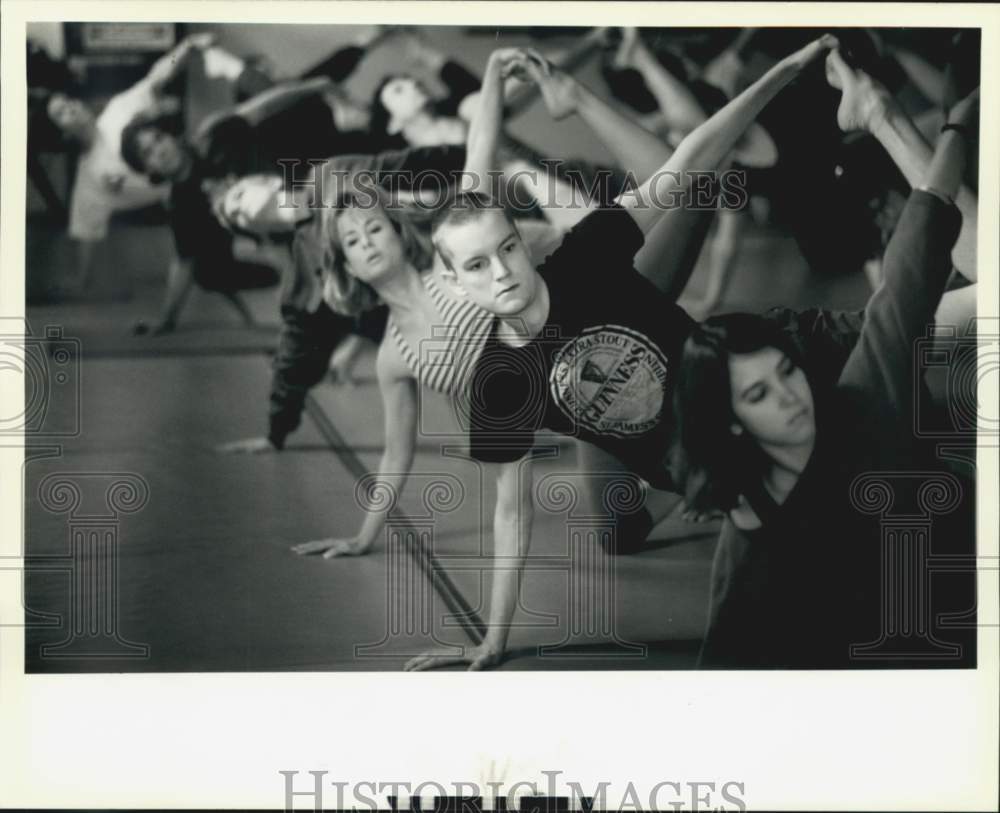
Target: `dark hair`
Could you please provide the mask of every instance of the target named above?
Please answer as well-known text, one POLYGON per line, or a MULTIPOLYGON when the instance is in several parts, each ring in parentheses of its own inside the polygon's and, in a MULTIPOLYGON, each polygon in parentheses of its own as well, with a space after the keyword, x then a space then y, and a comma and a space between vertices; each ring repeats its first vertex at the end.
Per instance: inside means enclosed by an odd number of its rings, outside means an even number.
POLYGON ((146 167, 139 144, 139 138, 143 132, 149 131, 166 133, 175 137, 179 137, 178 125, 178 117, 174 114, 168 114, 161 111, 140 112, 122 129, 120 151, 123 160, 134 172, 148 177, 152 183, 160 183, 166 180, 155 173, 150 172, 146 167))
POLYGON ((371 113, 369 123, 369 133, 375 142, 379 144, 382 149, 397 149, 404 148, 409 145, 401 134, 389 134, 388 129, 391 113, 381 100, 381 96, 384 89, 390 82, 396 79, 411 78, 404 74, 389 74, 377 86, 373 94, 370 106, 371 113))
POLYGON ((773 321, 758 315, 738 313, 714 317, 697 326, 685 342, 674 395, 676 426, 673 473, 690 509, 699 511, 730 510, 736 507, 739 496, 754 486, 754 478, 762 477, 768 464, 765 454, 747 432, 735 436, 730 429, 734 421, 729 368, 729 355, 753 353, 771 346, 783 352, 797 364, 801 363, 801 353, 792 338, 773 321))
POLYGON ((509 214, 506 209, 498 200, 487 194, 476 192, 461 192, 452 196, 447 203, 436 211, 431 218, 430 225, 431 240, 448 268, 452 268, 450 260, 436 239, 437 232, 446 225, 461 225, 479 219, 485 212, 496 211, 502 214, 509 223, 513 224, 509 214))
MULTIPOLYGON (((607 53, 601 64, 601 74, 611 93, 618 99, 640 114, 650 114, 659 111, 659 105, 655 97, 649 89, 641 73, 632 67, 620 68, 614 66, 607 53)), ((687 71, 682 60, 670 51, 655 50, 654 56, 662 67, 671 74, 685 83, 688 79, 687 71)))
POLYGON ((28 100, 28 128, 29 149, 42 150, 64 150, 73 140, 57 126, 50 116, 48 110, 51 100, 58 95, 69 96, 61 91, 53 91, 29 89, 28 100))
POLYGON ((332 290, 332 297, 325 297, 328 305, 338 313, 353 316, 376 307, 380 302, 377 292, 368 284, 351 275, 346 268, 346 258, 340 240, 337 223, 347 208, 354 207, 366 209, 381 208, 403 243, 404 253, 408 261, 420 272, 430 267, 433 256, 431 248, 410 219, 399 206, 390 205, 383 191, 379 188, 362 190, 347 188, 341 192, 331 207, 323 209, 319 236, 322 241, 322 272, 332 290))

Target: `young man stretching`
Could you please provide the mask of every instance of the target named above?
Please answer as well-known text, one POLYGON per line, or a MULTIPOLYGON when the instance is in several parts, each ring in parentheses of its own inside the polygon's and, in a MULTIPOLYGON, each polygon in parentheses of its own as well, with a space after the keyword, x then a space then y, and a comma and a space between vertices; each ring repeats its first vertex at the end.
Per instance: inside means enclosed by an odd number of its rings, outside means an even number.
MULTIPOLYGON (((474 371, 470 391, 470 454, 476 459, 499 464, 494 530, 495 559, 505 564, 494 575, 487 635, 483 642, 458 658, 431 651, 408 662, 406 669, 417 670, 464 661, 477 670, 497 664, 503 655, 530 538, 532 512, 530 453, 536 429, 544 427, 585 439, 611 452, 652 485, 669 489, 673 484, 668 458, 671 430, 670 406, 674 363, 694 322, 670 298, 635 270, 634 259, 648 233, 662 220, 684 216, 684 194, 690 190, 692 172, 718 169, 748 126, 767 103, 813 61, 837 45, 835 38, 825 36, 785 59, 686 138, 657 172, 638 188, 585 218, 538 270, 534 268, 516 229, 502 209, 480 194, 463 195, 436 219, 431 234, 458 291, 497 317, 492 337, 474 371)), ((487 135, 500 110, 484 95, 480 126, 487 135)), ((488 136, 470 132, 469 152, 489 154, 492 147, 488 136)), ((526 57, 522 69, 537 76, 548 69, 526 57)))

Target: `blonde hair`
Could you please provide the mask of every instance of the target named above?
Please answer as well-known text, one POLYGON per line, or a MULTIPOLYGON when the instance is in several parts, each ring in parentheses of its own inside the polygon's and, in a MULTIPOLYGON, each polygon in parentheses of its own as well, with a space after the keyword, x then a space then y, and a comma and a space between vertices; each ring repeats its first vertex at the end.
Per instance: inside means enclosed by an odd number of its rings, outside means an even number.
POLYGON ((342 192, 331 206, 323 209, 321 219, 323 294, 328 305, 338 313, 353 316, 375 307, 381 302, 373 286, 356 278, 347 271, 345 254, 341 243, 337 225, 339 219, 348 208, 381 209, 401 239, 405 258, 420 272, 430 266, 433 256, 433 250, 428 239, 414 225, 414 213, 406 211, 398 204, 392 205, 381 190, 361 190, 349 189, 342 192))

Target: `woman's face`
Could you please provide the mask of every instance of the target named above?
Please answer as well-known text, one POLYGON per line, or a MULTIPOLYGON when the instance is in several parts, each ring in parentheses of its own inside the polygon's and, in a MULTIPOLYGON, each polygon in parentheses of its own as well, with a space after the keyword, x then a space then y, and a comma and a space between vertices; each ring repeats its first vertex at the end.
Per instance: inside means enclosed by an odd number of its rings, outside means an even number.
POLYGON ((790 358, 777 348, 770 347, 748 354, 731 355, 729 361, 732 407, 737 423, 733 428, 733 432, 746 431, 763 446, 796 446, 811 443, 815 436, 815 418, 812 391, 804 372, 790 358))
POLYGON ((388 111, 393 119, 400 123, 404 122, 420 111, 429 102, 429 97, 419 82, 411 77, 397 77, 390 80, 382 89, 379 97, 382 104, 388 111))
POLYGON ((371 283, 405 267, 405 253, 402 239, 382 209, 378 207, 372 208, 348 207, 336 220, 339 240, 346 260, 346 271, 363 282, 371 283))
POLYGON ((93 114, 80 100, 69 97, 63 94, 58 93, 53 95, 49 101, 47 109, 48 116, 61 131, 69 135, 77 135, 86 130, 93 122, 93 114))
POLYGON ((297 221, 309 216, 307 207, 291 205, 282 207, 282 181, 280 177, 268 175, 255 175, 242 178, 226 191, 222 204, 223 219, 243 229, 260 233, 275 233, 293 230, 297 221))

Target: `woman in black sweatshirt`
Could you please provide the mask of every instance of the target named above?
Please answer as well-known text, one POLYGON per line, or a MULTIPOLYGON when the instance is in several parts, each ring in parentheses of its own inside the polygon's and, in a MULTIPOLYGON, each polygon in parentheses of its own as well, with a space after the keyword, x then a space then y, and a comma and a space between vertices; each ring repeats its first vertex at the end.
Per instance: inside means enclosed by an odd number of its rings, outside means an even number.
MULTIPOLYGON (((962 220, 953 202, 961 181, 965 142, 978 110, 978 92, 956 106, 938 144, 923 186, 913 191, 885 253, 884 280, 868 304, 861 335, 834 387, 822 389, 800 365, 800 355, 786 337, 762 318, 741 313, 712 319, 697 328, 685 345, 676 400, 686 499, 695 510, 719 509, 727 513, 713 568, 710 617, 701 659, 702 667, 799 667, 896 666, 969 665, 975 630, 955 635, 958 651, 943 645, 923 648, 952 658, 922 658, 912 646, 894 658, 862 659, 864 645, 880 640, 891 604, 884 579, 896 565, 884 556, 880 519, 865 505, 876 492, 886 494, 884 480, 912 483, 912 493, 896 494, 897 509, 908 499, 927 511, 938 495, 927 493, 927 482, 939 483, 960 523, 969 514, 954 509, 971 491, 917 442, 914 433, 914 344, 927 333, 952 268, 950 255, 962 220)), ((960 612, 974 605, 974 578, 968 576, 930 585, 931 612, 960 612)), ((971 532, 968 527, 944 534, 936 523, 932 554, 968 552, 971 532)), ((928 582, 900 585, 927 598, 928 582)), ((934 639, 933 628, 919 641, 916 629, 910 643, 934 639)))

